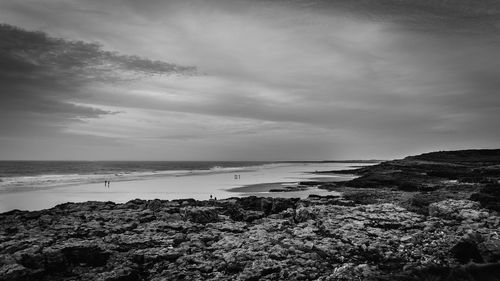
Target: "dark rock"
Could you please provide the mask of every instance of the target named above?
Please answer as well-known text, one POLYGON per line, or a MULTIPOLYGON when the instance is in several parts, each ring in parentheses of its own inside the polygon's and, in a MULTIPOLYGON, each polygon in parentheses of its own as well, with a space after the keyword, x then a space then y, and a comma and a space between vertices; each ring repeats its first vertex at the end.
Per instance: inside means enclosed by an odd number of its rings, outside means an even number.
POLYGON ((238 206, 239 204, 243 209, 247 210, 260 211, 266 214, 277 213, 285 210, 289 208, 295 208, 295 204, 300 199, 296 198, 267 198, 252 196, 248 197, 241 198, 238 202, 238 206))
POLYGON ((17 233, 18 233, 18 228, 16 227, 6 227, 4 231, 6 235, 13 235, 17 233))
POLYGON ((218 208, 214 207, 187 207, 182 209, 181 210, 181 215, 185 218, 193 222, 205 224, 205 223, 216 222, 219 220, 218 213, 219 213, 218 208))
POLYGON ((500 177, 500 150, 466 150, 462 151, 452 151, 436 152, 407 157, 403 159, 383 162, 377 165, 365 167, 359 169, 346 171, 344 172, 357 174, 361 176, 344 184, 351 187, 364 188, 396 188, 400 190, 411 191, 429 191, 436 190, 442 187, 441 181, 446 180, 455 180, 461 183, 496 183, 500 177))
POLYGON ((361 191, 362 190, 358 191, 344 192, 343 197, 347 200, 351 201, 356 204, 363 204, 361 205, 369 204, 373 204, 378 202, 378 198, 380 197, 380 193, 374 190, 365 190, 361 191))
POLYGON ((493 184, 488 184, 482 188, 479 192, 472 195, 470 199, 476 201, 480 202, 480 203, 484 209, 485 208, 499 212, 500 212, 500 184, 497 183, 493 184))
POLYGON ((42 253, 44 260, 44 269, 50 272, 54 272, 65 271, 70 266, 76 265, 91 266, 89 267, 103 266, 106 264, 110 254, 94 244, 83 241, 85 242, 70 243, 59 245, 44 249, 42 253))
POLYGON ((15 281, 36 280, 36 278, 39 274, 34 273, 30 270, 19 264, 9 264, 1 266, 0 267, 0 281, 15 281))
POLYGON ((379 276, 376 280, 397 281, 415 281, 424 280, 447 281, 453 281, 457 280, 466 281, 500 281, 500 263, 482 264, 470 263, 468 264, 454 267, 448 266, 444 266, 432 265, 405 271, 396 275, 379 276))
POLYGON ((468 240, 464 241, 462 241, 456 244, 451 250, 451 252, 454 257, 459 263, 464 264, 472 261, 475 262, 483 262, 483 260, 480 253, 477 245, 474 241, 468 240))
POLYGON ((89 266, 101 266, 105 265, 109 257, 109 253, 103 250, 99 247, 91 244, 85 243, 78 244, 65 246, 62 250, 64 254, 67 261, 72 264, 83 264, 89 266))
POLYGON ((471 263, 461 268, 462 270, 456 272, 453 277, 457 280, 465 275, 466 276, 471 276, 472 280, 483 281, 500 281, 500 263, 481 264, 477 264, 471 263))
POLYGON ((306 181, 302 182, 299 182, 299 185, 308 186, 317 186, 321 184, 320 182, 314 181, 306 181))
POLYGON ((130 201, 129 201, 122 206, 123 209, 143 209, 146 207, 147 203, 147 201, 139 199, 134 199, 130 201))
POLYGON ((48 273, 65 271, 67 268, 67 263, 64 256, 63 252, 59 249, 49 248, 45 248, 42 252, 44 259, 44 268, 48 273))
POLYGON ((34 247, 28 248, 17 252, 13 255, 18 263, 22 265, 27 268, 34 269, 39 269, 44 267, 44 258, 41 252, 41 251, 40 247, 34 247))

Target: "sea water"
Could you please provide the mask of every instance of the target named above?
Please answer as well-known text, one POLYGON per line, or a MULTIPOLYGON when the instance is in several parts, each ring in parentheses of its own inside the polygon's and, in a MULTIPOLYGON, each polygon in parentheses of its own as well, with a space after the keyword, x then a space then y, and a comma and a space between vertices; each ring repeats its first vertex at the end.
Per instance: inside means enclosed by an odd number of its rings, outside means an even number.
POLYGON ((281 193, 258 192, 261 194, 230 191, 236 187, 266 183, 276 183, 291 184, 310 179, 329 177, 333 180, 345 180, 350 176, 318 175, 310 172, 348 169, 357 163, 307 162, 254 162, 164 161, 153 162, 143 161, 0 161, 0 212, 16 209, 27 210, 36 210, 53 207, 58 204, 69 202, 100 201, 110 201, 121 203, 137 198, 144 199, 174 199, 191 198, 202 200, 212 197, 223 198, 251 195, 294 197, 305 197, 311 194, 326 194, 328 191, 311 188, 305 191, 281 193), (110 180, 109 186, 103 183, 110 180))

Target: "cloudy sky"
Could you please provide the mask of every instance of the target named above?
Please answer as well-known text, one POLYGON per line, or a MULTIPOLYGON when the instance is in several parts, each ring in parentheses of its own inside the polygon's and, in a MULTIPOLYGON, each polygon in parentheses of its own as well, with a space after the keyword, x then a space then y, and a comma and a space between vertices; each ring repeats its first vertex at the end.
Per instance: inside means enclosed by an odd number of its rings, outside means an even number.
POLYGON ((499 148, 500 140, 500 2, 496 0, 288 0, 181 0, 177 1, 93 0, 1 0, 0 6, 0 159, 141 160, 300 160, 394 158, 427 151, 469 148, 499 148))

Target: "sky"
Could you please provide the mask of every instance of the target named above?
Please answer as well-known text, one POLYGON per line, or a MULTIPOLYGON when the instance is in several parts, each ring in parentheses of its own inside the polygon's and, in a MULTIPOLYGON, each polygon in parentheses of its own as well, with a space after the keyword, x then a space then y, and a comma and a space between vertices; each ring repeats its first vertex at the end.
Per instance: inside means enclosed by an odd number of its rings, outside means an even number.
POLYGON ((0 160, 271 160, 392 159, 430 151, 476 148, 500 148, 500 2, 496 0, 221 0, 140 1, 130 0, 1 0, 0 8, 0 160))

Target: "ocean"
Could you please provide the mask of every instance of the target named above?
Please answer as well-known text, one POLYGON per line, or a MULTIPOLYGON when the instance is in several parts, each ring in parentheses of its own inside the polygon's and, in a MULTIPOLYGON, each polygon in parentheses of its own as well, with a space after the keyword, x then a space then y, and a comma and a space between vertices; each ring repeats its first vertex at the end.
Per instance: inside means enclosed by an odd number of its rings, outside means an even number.
POLYGON ((114 181, 137 180, 160 176, 181 176, 199 174, 233 172, 238 172, 255 169, 260 166, 264 165, 281 164, 276 162, 254 162, 232 161, 0 161, 0 190, 15 190, 19 191, 25 189, 100 182, 107 180, 114 181))
POLYGON ((110 201, 121 203, 137 198, 142 199, 176 199, 191 198, 203 200, 213 197, 223 198, 252 195, 282 197, 306 197, 311 194, 325 194, 329 192, 312 187, 304 191, 271 193, 264 184, 283 185, 293 185, 305 180, 322 180, 337 181, 351 179, 351 175, 315 174, 311 172, 349 169, 360 163, 328 162, 237 162, 215 161, 0 161, 0 212, 16 209, 27 210, 36 210, 53 207, 58 204, 69 202, 100 201, 110 201), (110 185, 104 185, 104 181, 111 181, 110 185), (263 185, 256 189, 254 185, 263 185), (247 186, 254 186, 246 191, 247 186))

